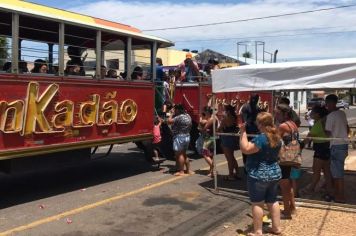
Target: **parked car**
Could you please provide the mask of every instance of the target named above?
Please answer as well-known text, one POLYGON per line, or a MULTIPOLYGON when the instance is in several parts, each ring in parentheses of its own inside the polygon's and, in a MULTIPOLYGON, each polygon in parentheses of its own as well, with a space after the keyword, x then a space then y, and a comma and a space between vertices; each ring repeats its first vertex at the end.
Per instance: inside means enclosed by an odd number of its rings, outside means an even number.
POLYGON ((311 98, 307 103, 307 109, 309 110, 311 109, 315 106, 321 106, 325 105, 325 101, 324 98, 311 98))
POLYGON ((337 108, 349 109, 349 103, 344 100, 338 100, 338 103, 336 104, 337 108))

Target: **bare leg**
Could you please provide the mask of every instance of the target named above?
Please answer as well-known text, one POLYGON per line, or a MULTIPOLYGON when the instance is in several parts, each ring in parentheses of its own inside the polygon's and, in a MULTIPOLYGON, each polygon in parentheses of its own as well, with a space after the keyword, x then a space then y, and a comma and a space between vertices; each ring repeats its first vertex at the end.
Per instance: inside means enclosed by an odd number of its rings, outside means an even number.
POLYGON ((280 209, 278 201, 274 203, 269 203, 267 204, 269 211, 271 215, 272 223, 272 232, 276 233, 280 233, 281 232, 280 223, 280 209))
POLYGON ((207 155, 204 155, 204 157, 209 166, 210 170, 209 168, 209 174, 207 175, 212 176, 213 176, 213 162, 211 157, 207 155))
POLYGON ((345 201, 344 190, 344 178, 336 178, 334 179, 335 193, 335 201, 343 202, 345 201))
POLYGON ((158 161, 159 159, 159 154, 157 150, 155 149, 153 149, 154 155, 153 159, 154 161, 158 161))
POLYGON ((252 203, 252 213, 253 217, 254 233, 256 235, 262 235, 262 227, 263 221, 262 223, 263 213, 263 202, 258 202, 260 203, 252 203))
POLYGON ((293 191, 292 183, 290 183, 290 210, 291 214, 292 214, 296 213, 296 209, 295 198, 294 189, 293 191))
POLYGON ((292 179, 294 180, 291 180, 292 190, 293 188, 294 197, 297 197, 298 189, 298 184, 296 179, 292 179))
POLYGON ((174 174, 177 175, 184 175, 184 169, 185 161, 184 154, 181 150, 180 152, 176 152, 176 158, 178 165, 178 171, 174 174))
POLYGON ((313 191, 315 191, 315 188, 320 180, 321 174, 321 170, 323 165, 322 163, 323 161, 317 158, 314 158, 313 163, 313 173, 312 182, 308 190, 313 191))
POLYGON ((322 167, 326 184, 326 188, 327 192, 329 195, 333 195, 332 177, 331 175, 330 166, 330 161, 323 161, 323 167, 322 167))
POLYGON ((229 149, 231 148, 223 147, 223 151, 227 161, 228 165, 229 177, 234 178, 234 169, 237 176, 238 173, 238 165, 236 160, 234 156, 233 150, 229 149))
POLYGON ((185 165, 186 169, 185 173, 190 174, 194 174, 194 172, 190 170, 190 161, 188 157, 184 151, 185 165))
POLYGON ((284 207, 284 214, 287 218, 291 218, 291 193, 292 193, 290 181, 289 179, 281 179, 280 181, 280 185, 282 196, 283 203, 284 207))

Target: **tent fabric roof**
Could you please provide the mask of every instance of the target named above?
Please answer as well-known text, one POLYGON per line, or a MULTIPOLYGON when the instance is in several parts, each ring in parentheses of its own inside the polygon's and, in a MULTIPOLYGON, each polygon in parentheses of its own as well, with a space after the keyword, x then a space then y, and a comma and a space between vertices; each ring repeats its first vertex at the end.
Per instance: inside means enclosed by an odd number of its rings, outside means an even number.
POLYGON ((216 70, 212 72, 212 88, 214 93, 224 92, 247 91, 285 90, 319 89, 356 88, 356 58, 346 58, 344 59, 318 60, 267 64, 250 65, 224 69, 220 70, 216 70))

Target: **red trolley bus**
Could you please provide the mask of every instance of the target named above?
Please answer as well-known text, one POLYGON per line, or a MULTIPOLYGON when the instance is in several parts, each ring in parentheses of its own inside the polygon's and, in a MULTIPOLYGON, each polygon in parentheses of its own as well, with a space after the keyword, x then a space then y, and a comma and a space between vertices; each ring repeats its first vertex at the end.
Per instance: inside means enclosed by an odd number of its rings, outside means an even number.
MULTIPOLYGON (((0 55, 8 55, 0 57, 0 64, 3 69, 0 74, 0 171, 25 170, 37 168, 40 163, 47 164, 46 159, 51 164, 57 161, 90 159, 91 148, 110 144, 109 154, 113 144, 145 141, 145 145, 138 145, 145 150, 147 159, 152 157, 149 145, 152 135, 153 119, 155 112, 155 104, 162 104, 155 95, 158 86, 154 84, 156 73, 156 53, 159 48, 173 46, 172 42, 156 37, 145 35, 139 30, 130 26, 22 1, 3 0, 0 4, 0 38, 5 38, 8 44, 0 48, 0 55)), ((192 117, 195 128, 203 106, 211 105, 211 82, 202 83, 181 83, 176 85, 173 102, 183 104, 192 117)), ((218 95, 217 106, 230 103, 238 108, 248 99, 248 93, 226 93, 218 95)), ((262 95, 262 100, 272 104, 272 94, 262 95)), ((193 144, 198 130, 193 129, 193 144)), ((174 156, 168 149, 169 156, 174 156)))
POLYGON ((0 50, 9 56, 0 59, 2 70, 0 74, 0 169, 7 172, 19 162, 23 163, 32 158, 45 155, 46 157, 61 154, 60 158, 65 158, 64 151, 71 151, 73 156, 90 157, 90 147, 151 139, 154 109, 154 87, 156 52, 158 48, 173 46, 172 42, 155 37, 145 35, 139 30, 130 26, 22 1, 5 0, 0 2, 0 37, 7 39, 7 45, 0 50), (126 75, 126 79, 108 78, 104 75, 107 69, 126 75), (137 66, 148 68, 153 73, 145 74, 136 70, 137 66), (145 80, 134 80, 130 78, 137 75, 146 76, 145 80), (45 64, 46 70, 38 71, 38 66, 42 69, 45 64), (34 67, 29 74, 29 67, 34 67))

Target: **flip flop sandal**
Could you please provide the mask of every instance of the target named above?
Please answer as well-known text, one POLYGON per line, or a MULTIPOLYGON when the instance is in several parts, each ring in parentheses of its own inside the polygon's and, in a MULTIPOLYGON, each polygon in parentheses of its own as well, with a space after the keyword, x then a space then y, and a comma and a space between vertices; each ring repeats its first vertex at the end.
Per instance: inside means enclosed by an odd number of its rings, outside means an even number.
POLYGON ((276 232, 274 231, 270 228, 269 227, 266 231, 266 233, 276 235, 281 235, 282 233, 282 231, 276 232))

